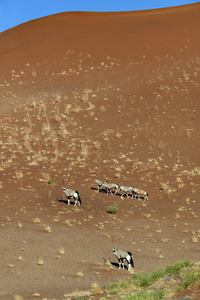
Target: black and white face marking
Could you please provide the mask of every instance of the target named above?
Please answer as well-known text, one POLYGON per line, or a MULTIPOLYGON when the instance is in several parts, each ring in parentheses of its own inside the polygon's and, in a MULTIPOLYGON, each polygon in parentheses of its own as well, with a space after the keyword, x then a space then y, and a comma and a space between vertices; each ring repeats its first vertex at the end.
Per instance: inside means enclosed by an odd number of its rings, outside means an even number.
POLYGON ((112 248, 114 256, 116 254, 117 248, 112 248))

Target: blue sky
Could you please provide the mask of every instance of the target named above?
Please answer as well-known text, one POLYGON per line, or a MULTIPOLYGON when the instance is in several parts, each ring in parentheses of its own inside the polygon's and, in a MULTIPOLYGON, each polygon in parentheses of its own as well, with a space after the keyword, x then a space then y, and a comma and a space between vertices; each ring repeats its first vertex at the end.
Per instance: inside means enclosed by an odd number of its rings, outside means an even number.
POLYGON ((142 10, 160 8, 165 7, 169 7, 199 2, 198 1, 184 0, 117 0, 0 0, 0 32, 4 31, 8 29, 16 26, 27 21, 58 13, 62 12, 71 11, 127 11, 142 10))

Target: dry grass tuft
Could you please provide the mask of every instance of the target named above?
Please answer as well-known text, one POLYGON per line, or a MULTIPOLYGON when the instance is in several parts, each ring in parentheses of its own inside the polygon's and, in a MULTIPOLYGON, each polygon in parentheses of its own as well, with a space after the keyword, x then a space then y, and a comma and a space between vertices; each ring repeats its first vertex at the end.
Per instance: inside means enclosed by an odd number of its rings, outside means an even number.
POLYGON ((87 145, 84 143, 82 143, 81 146, 81 150, 80 155, 82 159, 86 159, 87 158, 89 154, 89 150, 87 145))
POLYGON ((158 145, 158 149, 161 151, 164 151, 166 147, 167 143, 166 143, 161 140, 158 145))
POLYGON ((33 219, 33 223, 35 223, 36 224, 41 222, 41 220, 37 217, 33 219))
POLYGON ((103 291, 100 286, 96 283, 93 283, 91 286, 91 291, 92 295, 99 295, 103 293, 103 291))
POLYGON ((192 236, 192 241, 193 243, 197 243, 198 241, 198 237, 194 236, 192 236))
POLYGON ((43 265, 44 263, 43 259, 39 259, 38 261, 38 265, 43 265))
POLYGON ((51 232, 51 227, 49 226, 44 225, 44 228, 47 233, 51 233, 52 231, 51 232))
POLYGON ((76 275, 79 277, 84 277, 84 274, 82 272, 78 272, 76 275))
POLYGON ((14 297, 14 300, 21 300, 25 299, 21 296, 16 294, 17 295, 12 296, 14 297))
POLYGON ((65 251, 63 247, 61 247, 58 249, 58 253, 64 255, 65 253, 65 251))

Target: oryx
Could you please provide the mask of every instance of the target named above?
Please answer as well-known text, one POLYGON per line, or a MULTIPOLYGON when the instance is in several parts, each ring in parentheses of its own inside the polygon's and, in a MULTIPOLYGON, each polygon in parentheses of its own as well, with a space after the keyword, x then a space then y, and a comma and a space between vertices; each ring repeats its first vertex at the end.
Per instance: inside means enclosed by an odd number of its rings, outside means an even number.
POLYGON ((99 180, 97 176, 94 181, 94 183, 98 184, 98 191, 100 191, 102 187, 103 183, 107 183, 107 181, 99 180))
POLYGON ((139 198, 139 200, 141 196, 142 196, 144 200, 148 200, 148 196, 149 198, 147 191, 133 187, 133 191, 134 195, 135 198, 139 198))
POLYGON ((133 193, 134 187, 132 186, 124 186, 120 185, 119 187, 119 191, 120 190, 123 192, 122 197, 126 194, 126 195, 128 199, 128 193, 131 192, 132 194, 132 199, 133 197, 133 193))
POLYGON ((106 188, 107 192, 107 194, 111 193, 112 195, 112 191, 110 190, 115 189, 115 196, 118 191, 119 187, 119 185, 115 183, 113 183, 103 182, 102 185, 102 187, 106 188))
POLYGON ((130 271, 131 265, 133 269, 134 268, 133 257, 132 253, 130 252, 121 250, 117 248, 112 248, 113 254, 117 257, 119 264, 119 269, 121 269, 121 264, 124 270, 124 262, 122 261, 126 260, 128 264, 128 271, 130 271))
POLYGON ((66 187, 61 187, 63 188, 63 192, 68 200, 68 205, 70 205, 70 199, 73 198, 74 198, 75 202, 74 206, 76 206, 77 203, 79 207, 81 204, 81 199, 78 191, 75 191, 71 189, 68 189, 67 185, 66 187))

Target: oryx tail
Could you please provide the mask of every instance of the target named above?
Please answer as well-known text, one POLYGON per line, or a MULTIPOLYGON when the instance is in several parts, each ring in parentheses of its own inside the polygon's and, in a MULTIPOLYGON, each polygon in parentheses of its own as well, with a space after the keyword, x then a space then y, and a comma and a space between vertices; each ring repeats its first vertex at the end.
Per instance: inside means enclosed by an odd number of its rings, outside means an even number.
POLYGON ((81 206, 82 203, 80 195, 78 191, 76 191, 76 192, 78 196, 77 198, 79 198, 77 200, 80 204, 81 206))
POLYGON ((129 253, 130 258, 129 262, 133 269, 134 267, 133 256, 131 252, 127 251, 128 255, 129 253))

